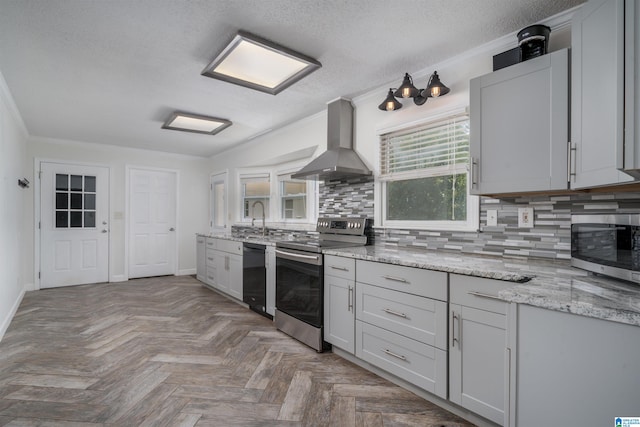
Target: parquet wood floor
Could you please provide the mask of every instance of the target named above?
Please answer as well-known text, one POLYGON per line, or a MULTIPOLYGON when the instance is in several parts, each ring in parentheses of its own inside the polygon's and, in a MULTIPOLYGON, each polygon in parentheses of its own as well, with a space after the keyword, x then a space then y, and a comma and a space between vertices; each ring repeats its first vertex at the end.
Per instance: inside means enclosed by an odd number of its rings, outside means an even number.
POLYGON ((15 426, 405 426, 470 426, 467 422, 397 386, 330 353, 319 354, 276 330, 272 322, 206 288, 190 276, 141 279, 121 283, 89 285, 28 292, 0 345, 0 425, 15 426))

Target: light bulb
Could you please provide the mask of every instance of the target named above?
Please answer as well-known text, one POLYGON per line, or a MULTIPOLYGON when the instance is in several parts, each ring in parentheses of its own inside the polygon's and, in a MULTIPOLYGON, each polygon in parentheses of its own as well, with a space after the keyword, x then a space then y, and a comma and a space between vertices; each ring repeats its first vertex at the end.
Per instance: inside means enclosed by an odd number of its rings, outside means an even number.
POLYGON ((431 96, 434 97, 439 97, 441 92, 440 91, 440 87, 436 87, 438 86, 431 88, 431 96))
POLYGON ((395 107, 394 102, 390 101, 386 103, 386 109, 387 111, 391 111, 395 110, 395 107))
POLYGON ((402 89, 402 97, 405 98, 409 98, 410 96, 410 88, 406 87, 402 89))

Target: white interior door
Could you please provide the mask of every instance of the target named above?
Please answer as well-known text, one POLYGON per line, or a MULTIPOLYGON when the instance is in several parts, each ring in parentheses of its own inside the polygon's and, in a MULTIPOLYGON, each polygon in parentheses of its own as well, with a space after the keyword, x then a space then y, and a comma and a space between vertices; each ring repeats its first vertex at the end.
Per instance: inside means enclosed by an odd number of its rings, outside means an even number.
POLYGON ((40 204, 41 208, 40 229, 40 288, 48 288, 102 282, 108 282, 109 248, 109 169, 104 167, 85 166, 46 162, 41 162, 40 204))
POLYGON ((211 212, 210 226, 212 232, 219 231, 223 231, 226 227, 228 213, 227 200, 227 172, 214 175, 211 176, 210 198, 211 204, 210 212, 211 212))
POLYGON ((177 176, 175 172, 130 168, 129 176, 129 278, 149 277, 176 274, 176 187, 177 176))

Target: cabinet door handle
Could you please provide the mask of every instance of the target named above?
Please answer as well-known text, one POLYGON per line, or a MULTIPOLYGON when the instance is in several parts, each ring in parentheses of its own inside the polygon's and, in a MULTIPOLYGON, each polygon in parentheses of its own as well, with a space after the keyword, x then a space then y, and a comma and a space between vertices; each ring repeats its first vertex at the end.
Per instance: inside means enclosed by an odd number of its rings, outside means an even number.
POLYGON ((353 311, 353 286, 349 286, 348 289, 348 311, 353 311))
POLYGON ((495 300, 501 301, 504 302, 500 297, 493 295, 475 291, 469 291, 468 294, 474 296, 495 300))
POLYGON ((569 142, 568 170, 569 171, 568 182, 575 182, 576 177, 577 161, 577 144, 575 143, 569 142))
POLYGON ((456 333, 456 323, 458 323, 458 334, 459 332, 459 321, 460 319, 458 315, 454 312, 452 312, 452 348, 456 346, 455 345, 457 342, 459 347, 460 345, 459 338, 456 333))
POLYGON ((383 278, 388 280, 398 282, 405 283, 409 283, 406 279, 393 276, 384 275, 383 278))
POLYGON ((388 349, 384 349, 383 351, 387 354, 391 356, 399 359, 405 361, 407 360, 406 356, 400 355, 388 349))
POLYGON ((349 269, 344 267, 331 266, 329 267, 336 270, 345 271, 349 271, 349 269))
POLYGON ((407 319, 407 315, 405 313, 401 313, 390 309, 388 308, 384 308, 383 311, 389 314, 397 316, 403 318, 407 319))
POLYGON ((471 169, 470 173, 471 177, 471 182, 472 188, 478 187, 477 186, 477 178, 478 160, 474 158, 471 158, 471 164, 470 162, 471 169))

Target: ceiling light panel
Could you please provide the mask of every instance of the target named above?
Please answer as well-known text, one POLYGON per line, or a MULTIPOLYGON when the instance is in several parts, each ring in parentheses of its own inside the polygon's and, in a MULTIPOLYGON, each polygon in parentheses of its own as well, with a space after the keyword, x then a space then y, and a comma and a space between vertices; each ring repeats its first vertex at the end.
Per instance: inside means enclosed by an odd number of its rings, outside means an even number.
POLYGON ((230 120, 181 112, 174 112, 165 122, 162 127, 164 129, 177 130, 182 131, 215 135, 232 124, 230 120))
POLYGON ((214 61, 205 68, 202 75, 218 79, 275 95, 307 75, 321 67, 320 63, 313 59, 271 42, 240 31, 232 41, 214 61))

